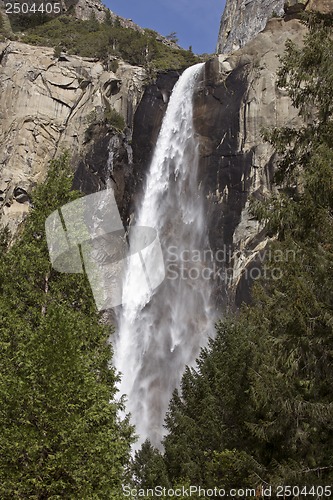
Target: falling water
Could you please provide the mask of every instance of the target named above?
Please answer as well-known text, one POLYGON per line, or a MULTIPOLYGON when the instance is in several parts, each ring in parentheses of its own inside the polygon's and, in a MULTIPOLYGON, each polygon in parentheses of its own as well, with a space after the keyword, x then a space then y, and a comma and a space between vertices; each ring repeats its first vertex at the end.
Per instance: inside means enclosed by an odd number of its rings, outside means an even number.
POLYGON ((213 316, 210 305, 211 287, 206 274, 204 279, 201 272, 205 265, 202 258, 198 258, 208 246, 206 224, 202 194, 198 185, 198 146, 193 124, 193 94, 203 71, 203 63, 186 69, 175 86, 164 118, 147 178, 143 200, 137 212, 136 225, 153 227, 157 231, 163 250, 166 272, 166 277, 159 289, 149 293, 140 285, 135 262, 130 263, 126 273, 123 291, 123 306, 118 319, 118 335, 115 345, 115 365, 122 375, 119 392, 128 396, 127 410, 131 413, 139 438, 138 445, 148 438, 155 446, 160 447, 164 432, 163 423, 172 392, 179 384, 186 365, 193 365, 200 350, 212 332, 213 316), (194 250, 196 258, 191 259, 194 250))

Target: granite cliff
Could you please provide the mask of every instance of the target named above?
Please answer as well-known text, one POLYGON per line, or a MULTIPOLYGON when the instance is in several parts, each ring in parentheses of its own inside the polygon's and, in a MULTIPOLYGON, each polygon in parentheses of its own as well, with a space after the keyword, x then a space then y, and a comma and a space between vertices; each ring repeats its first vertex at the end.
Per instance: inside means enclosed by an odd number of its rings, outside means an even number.
MULTIPOLYGON (((48 161, 66 149, 71 152, 74 169, 87 151, 96 147, 92 139, 103 134, 106 153, 108 155, 108 145, 111 140, 119 155, 121 149, 126 157, 126 165, 130 164, 131 155, 129 142, 134 112, 141 97, 146 76, 145 69, 120 62, 115 72, 107 69, 99 61, 82 58, 75 56, 64 55, 57 59, 52 48, 35 47, 12 41, 0 43, 0 105, 1 119, 0 142, 0 208, 3 224, 8 226, 13 233, 29 208, 29 194, 33 186, 45 178, 48 161), (127 129, 122 133, 116 131, 113 126, 108 126, 108 113, 111 109, 123 116, 127 129), (16 193, 27 193, 19 198, 16 193)), ((98 166, 91 164, 86 168, 92 176, 98 166)), ((92 182, 91 189, 97 189, 101 181, 92 182)))
POLYGON ((221 22, 220 31, 218 39, 217 53, 229 53, 242 47, 254 37, 258 33, 264 29, 269 18, 273 17, 273 13, 280 16, 283 15, 284 0, 227 0, 221 22))
MULTIPOLYGON (((283 54, 287 40, 292 40, 296 45, 301 43, 306 30, 300 19, 300 13, 305 10, 326 14, 333 11, 333 0, 289 0, 281 1, 251 0, 236 2, 226 2, 226 8, 222 18, 219 40, 219 51, 231 54, 221 54, 207 64, 205 86, 197 97, 197 128, 200 135, 202 156, 202 173, 207 190, 211 244, 214 250, 225 246, 228 250, 225 265, 231 272, 225 291, 231 303, 239 304, 244 300, 249 300, 248 278, 251 274, 251 268, 258 267, 258 259, 269 241, 265 231, 249 213, 249 197, 261 198, 273 189, 272 181, 275 168, 275 155, 269 144, 262 140, 262 130, 283 126, 298 127, 301 123, 297 111, 292 105, 284 89, 277 86, 278 57, 283 54), (205 116, 210 116, 209 125, 204 124, 205 116), (284 11, 283 17, 272 16, 273 11, 280 15, 284 11)), ((221 283, 222 296, 225 283, 221 283)))
POLYGON ((284 14, 293 16, 305 9, 310 10, 317 10, 324 13, 329 13, 332 9, 332 5, 330 0, 227 0, 221 22, 217 46, 217 53, 229 53, 242 47, 256 36, 260 32, 264 29, 269 19, 273 17, 283 17, 284 14))
MULTIPOLYGON (((215 252, 220 248, 227 248, 225 263, 229 278, 226 283, 221 283, 221 293, 227 284, 227 294, 236 304, 249 299, 247 286, 252 268, 257 267, 257 259, 264 250, 269 240, 264 230, 251 215, 249 211, 249 201, 252 196, 260 200, 273 189, 273 176, 275 168, 275 154, 270 145, 262 140, 262 130, 284 126, 297 127, 300 123, 298 112, 292 105, 284 89, 277 86, 278 56, 283 54, 287 39, 297 43, 301 42, 305 31, 305 26, 296 19, 289 20, 274 18, 269 21, 264 31, 259 34, 243 48, 228 56, 220 55, 207 64, 205 87, 197 94, 196 121, 201 144, 201 171, 207 190, 207 207, 210 230, 210 243, 215 252), (206 113, 210 116, 209 125, 205 120, 206 113)), ((253 270, 253 278, 258 277, 253 270)))

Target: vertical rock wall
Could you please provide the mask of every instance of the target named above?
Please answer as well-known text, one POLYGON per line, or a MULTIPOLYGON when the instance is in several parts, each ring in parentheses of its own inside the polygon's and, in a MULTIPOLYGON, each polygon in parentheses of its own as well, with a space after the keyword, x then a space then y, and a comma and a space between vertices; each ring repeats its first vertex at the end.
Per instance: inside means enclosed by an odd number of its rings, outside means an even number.
POLYGON ((264 29, 269 19, 273 17, 282 17, 285 13, 289 16, 297 16, 302 10, 315 11, 325 14, 333 12, 333 0, 226 0, 225 8, 222 16, 217 47, 217 53, 229 53, 241 48, 255 37, 260 32, 264 29))
POLYGON ((232 280, 227 282, 222 280, 218 283, 221 293, 225 292, 232 303, 236 300, 237 304, 248 299, 248 282, 244 277, 244 272, 252 266, 268 241, 264 229, 259 227, 258 223, 249 213, 249 199, 253 196, 260 199, 272 190, 272 181, 275 165, 274 149, 262 139, 262 129, 285 126, 296 127, 300 125, 300 119, 284 89, 277 86, 278 56, 282 54, 288 39, 300 44, 306 31, 305 26, 296 19, 279 19, 275 18, 269 21, 265 29, 243 48, 229 56, 222 54, 206 65, 206 81, 196 97, 196 128, 199 134, 201 147, 201 177, 206 189, 207 203, 207 222, 210 228, 210 243, 214 252, 224 248, 228 250, 219 265, 226 267, 232 280))
POLYGON ((258 33, 264 29, 268 20, 274 15, 283 16, 284 0, 227 0, 224 12, 222 16, 217 48, 217 53, 229 53, 242 47, 253 38, 258 33))

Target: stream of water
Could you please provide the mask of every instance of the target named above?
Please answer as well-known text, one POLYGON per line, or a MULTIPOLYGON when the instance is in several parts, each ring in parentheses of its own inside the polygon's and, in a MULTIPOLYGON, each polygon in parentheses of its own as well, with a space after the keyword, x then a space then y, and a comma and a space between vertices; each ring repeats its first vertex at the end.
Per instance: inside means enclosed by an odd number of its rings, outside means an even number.
POLYGON ((198 182, 198 145, 193 123, 193 94, 203 76, 203 63, 187 69, 179 79, 173 90, 157 141, 152 161, 148 172, 142 201, 136 212, 135 225, 153 227, 157 232, 163 250, 166 278, 160 287, 153 291, 141 286, 138 277, 137 260, 130 260, 126 271, 123 289, 123 305, 118 316, 118 330, 115 346, 114 360, 117 370, 121 372, 120 393, 127 396, 126 410, 131 413, 131 418, 139 438, 137 447, 147 438, 159 449, 165 431, 163 424, 173 390, 178 387, 186 365, 193 366, 200 351, 213 331, 214 318, 211 305, 211 281, 199 273, 205 263, 197 258, 195 262, 184 258, 194 251, 198 254, 208 247, 207 231, 203 197, 198 182))

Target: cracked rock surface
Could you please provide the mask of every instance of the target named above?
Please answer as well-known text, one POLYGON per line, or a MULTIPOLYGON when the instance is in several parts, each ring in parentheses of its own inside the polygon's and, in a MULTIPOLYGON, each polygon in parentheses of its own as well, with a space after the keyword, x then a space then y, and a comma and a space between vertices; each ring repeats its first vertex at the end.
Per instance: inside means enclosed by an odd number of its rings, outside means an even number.
POLYGON ((229 53, 242 47, 254 37, 258 33, 264 29, 268 20, 274 15, 282 16, 284 12, 284 4, 285 0, 227 0, 221 22, 220 31, 218 39, 217 53, 229 53))
POLYGON ((241 48, 255 37, 260 32, 264 29, 269 19, 273 17, 283 17, 284 14, 291 15, 298 15, 302 10, 317 11, 327 14, 333 11, 333 4, 332 0, 227 0, 221 22, 217 48, 217 53, 229 53, 241 48))
POLYGON ((1 224, 7 225, 13 233, 29 209, 29 199, 21 196, 20 202, 15 198, 14 191, 20 189, 28 193, 35 184, 44 180, 48 161, 67 149, 74 159, 85 153, 85 133, 92 122, 103 122, 105 110, 112 108, 122 114, 127 124, 131 129, 134 112, 141 98, 146 74, 144 69, 120 62, 116 73, 107 70, 100 62, 76 56, 62 55, 59 60, 54 58, 53 48, 36 47, 17 42, 10 41, 0 43, 0 210, 1 224))

